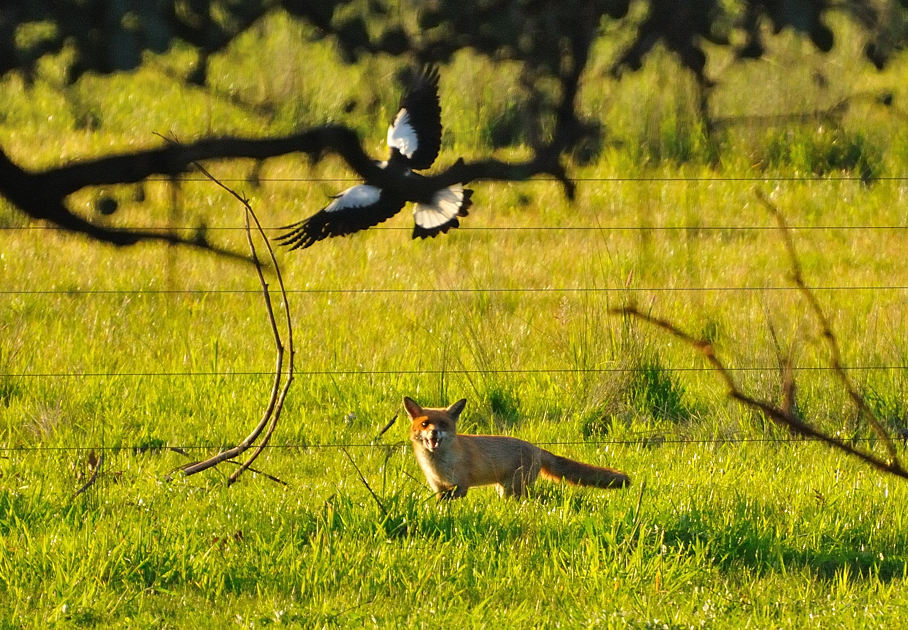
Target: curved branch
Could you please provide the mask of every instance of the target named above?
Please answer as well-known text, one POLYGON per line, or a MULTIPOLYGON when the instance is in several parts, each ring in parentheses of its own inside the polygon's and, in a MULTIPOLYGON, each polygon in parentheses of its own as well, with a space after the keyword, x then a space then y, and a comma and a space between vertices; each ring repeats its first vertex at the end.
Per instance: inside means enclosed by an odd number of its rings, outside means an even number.
POLYGON ((252 454, 228 479, 228 486, 233 484, 245 470, 247 470, 268 444, 278 422, 289 387, 294 378, 294 353, 292 321, 289 310, 289 305, 282 277, 272 249, 257 218, 248 201, 218 180, 197 162, 195 166, 207 177, 239 200, 245 206, 246 233, 251 255, 260 283, 276 349, 276 361, 273 384, 269 400, 262 418, 249 435, 236 446, 200 462, 194 462, 179 468, 187 476, 212 468, 225 461, 231 460, 248 450, 265 430, 265 435, 252 454), (285 347, 275 318, 271 294, 262 271, 262 266, 257 255, 251 231, 250 218, 254 221, 258 232, 262 236, 276 273, 281 295, 288 340, 289 362, 285 374, 284 365, 285 347))

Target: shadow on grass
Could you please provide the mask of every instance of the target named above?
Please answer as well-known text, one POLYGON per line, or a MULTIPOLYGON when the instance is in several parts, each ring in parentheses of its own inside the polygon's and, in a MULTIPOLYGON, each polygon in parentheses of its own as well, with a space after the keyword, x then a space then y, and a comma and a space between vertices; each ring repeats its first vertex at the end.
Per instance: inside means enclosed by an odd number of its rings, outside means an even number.
POLYGON ((885 582, 908 577, 908 557, 903 553, 908 547, 908 541, 904 535, 887 543, 873 545, 861 541, 871 541, 869 525, 834 540, 827 536, 817 536, 814 532, 783 534, 779 526, 768 525, 760 526, 750 519, 744 517, 718 524, 708 519, 708 512, 695 512, 685 514, 665 527, 663 542, 669 548, 688 550, 705 547, 714 565, 725 571, 734 572, 744 566, 758 575, 795 569, 807 569, 818 579, 831 580, 845 574, 856 577, 877 579, 885 582))

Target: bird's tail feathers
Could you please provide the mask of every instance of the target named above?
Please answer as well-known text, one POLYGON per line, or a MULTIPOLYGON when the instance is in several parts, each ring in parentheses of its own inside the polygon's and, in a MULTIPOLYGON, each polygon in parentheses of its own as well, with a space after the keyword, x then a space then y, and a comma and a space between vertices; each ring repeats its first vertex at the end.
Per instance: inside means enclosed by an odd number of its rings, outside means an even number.
POLYGON ((422 238, 433 237, 440 233, 445 233, 451 229, 459 227, 458 217, 468 216, 468 209, 472 204, 471 196, 473 191, 458 183, 437 192, 434 196, 430 204, 416 203, 414 210, 414 225, 413 238, 422 238))

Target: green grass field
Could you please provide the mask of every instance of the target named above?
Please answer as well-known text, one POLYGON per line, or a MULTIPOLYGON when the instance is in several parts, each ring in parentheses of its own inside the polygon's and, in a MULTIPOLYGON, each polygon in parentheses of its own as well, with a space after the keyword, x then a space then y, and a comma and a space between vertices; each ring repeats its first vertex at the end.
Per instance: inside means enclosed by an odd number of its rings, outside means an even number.
MULTIPOLYGON (((718 162, 695 114, 691 84, 668 57, 655 54, 646 70, 618 83, 606 78, 608 46, 590 70, 582 95, 584 112, 605 124, 606 142, 597 160, 575 169, 579 199, 569 205, 556 182, 474 183, 474 208, 459 229, 431 241, 411 242, 408 212, 366 233, 279 256, 295 328, 297 374, 271 447, 254 465, 288 485, 249 472, 228 489, 230 466, 167 482, 166 473, 188 461, 174 446, 199 459, 241 440, 258 421, 269 393, 275 351, 252 267, 158 244, 116 250, 28 222, 4 201, 0 207, 0 628, 418 627, 423 628, 896 628, 908 609, 908 485, 817 444, 800 441, 728 400, 721 382, 690 349, 654 329, 607 314, 608 308, 634 303, 712 341, 748 393, 780 401, 779 352, 797 360, 798 408, 816 426, 882 454, 830 370, 818 327, 792 284, 782 239, 753 191, 767 192, 786 215, 809 283, 829 315, 853 378, 890 431, 905 428, 907 343, 904 183, 908 138, 900 108, 907 98, 904 61, 879 74, 858 62, 859 41, 846 38, 828 59, 783 36, 765 63, 720 68, 713 112, 721 121, 718 162), (406 394, 429 406, 469 399, 461 430, 516 435, 567 456, 628 471, 635 485, 609 493, 538 483, 527 501, 500 501, 491 489, 474 489, 462 502, 436 505, 411 454, 403 417, 378 438, 406 394), (741 118, 830 109, 845 98, 851 105, 841 117, 796 123, 741 118), (104 454, 97 481, 80 496, 95 457, 104 454)), ((187 57, 179 50, 131 76, 86 79, 67 91, 41 80, 30 90, 11 77, 0 88, 0 143, 15 160, 33 169, 110 151, 160 145, 159 134, 187 141, 209 134, 277 135, 334 119, 357 128, 378 157, 397 97, 389 59, 341 68, 323 44, 302 44, 298 28, 273 19, 212 61, 213 91, 185 88, 169 76, 187 57)), ((164 181, 78 193, 72 207, 108 224, 206 231, 210 240, 244 252, 243 207, 197 173, 175 185, 164 181), (95 209, 105 196, 118 200, 118 211, 106 218, 95 209)), ((491 153, 489 143, 507 122, 513 71, 463 57, 442 72, 444 146, 439 165, 491 153)), ((293 155, 258 167, 248 161, 207 165, 214 175, 246 195, 265 226, 285 225, 319 209, 351 176, 335 158, 314 166, 293 155)))

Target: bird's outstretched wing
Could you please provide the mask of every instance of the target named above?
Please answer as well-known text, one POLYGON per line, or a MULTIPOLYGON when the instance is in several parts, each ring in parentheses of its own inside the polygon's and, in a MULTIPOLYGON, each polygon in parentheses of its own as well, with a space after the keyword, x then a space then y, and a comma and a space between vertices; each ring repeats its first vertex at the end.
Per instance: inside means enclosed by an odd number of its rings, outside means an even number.
POLYGON ((348 235, 368 228, 378 224, 397 214, 404 207, 405 201, 393 199, 378 187, 363 184, 352 187, 339 194, 328 206, 304 220, 281 228, 290 231, 275 238, 278 243, 293 250, 308 247, 319 241, 329 237, 348 235))
POLYGON ((437 66, 426 66, 411 80, 410 85, 401 100, 400 108, 388 130, 387 141, 390 151, 389 161, 399 161, 415 171, 429 168, 435 160, 440 150, 442 133, 441 114, 438 92, 439 73, 437 66))
POLYGON ((431 204, 416 203, 413 211, 415 223, 412 238, 419 238, 433 237, 440 233, 445 233, 450 229, 460 227, 457 217, 468 216, 468 209, 472 204, 471 198, 473 190, 464 188, 459 183, 449 187, 438 191, 434 196, 431 204))

